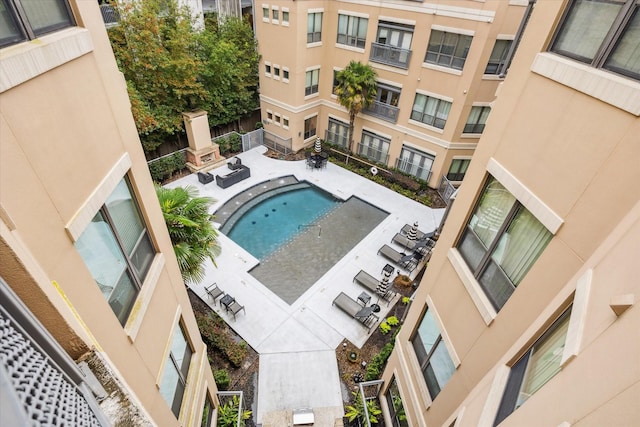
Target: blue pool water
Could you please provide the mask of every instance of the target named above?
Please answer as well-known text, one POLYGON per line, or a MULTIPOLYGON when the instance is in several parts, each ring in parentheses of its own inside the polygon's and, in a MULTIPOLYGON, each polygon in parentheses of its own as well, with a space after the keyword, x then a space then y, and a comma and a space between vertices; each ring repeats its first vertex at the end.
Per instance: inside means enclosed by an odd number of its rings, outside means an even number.
POLYGON ((341 203, 330 195, 314 187, 306 187, 280 193, 268 198, 254 206, 241 216, 226 235, 258 259, 261 260, 289 241, 308 226, 341 203))

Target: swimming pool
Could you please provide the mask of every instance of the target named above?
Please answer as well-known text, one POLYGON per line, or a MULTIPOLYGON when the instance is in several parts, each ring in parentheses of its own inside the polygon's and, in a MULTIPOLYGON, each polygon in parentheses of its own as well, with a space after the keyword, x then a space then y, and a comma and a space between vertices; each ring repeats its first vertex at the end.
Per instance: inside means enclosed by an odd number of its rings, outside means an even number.
POLYGON ((262 198, 264 199, 251 207, 234 223, 227 235, 260 261, 293 238, 298 233, 313 225, 316 220, 337 206, 341 202, 327 193, 307 184, 296 184, 298 185, 282 188, 276 192, 266 193, 262 198))

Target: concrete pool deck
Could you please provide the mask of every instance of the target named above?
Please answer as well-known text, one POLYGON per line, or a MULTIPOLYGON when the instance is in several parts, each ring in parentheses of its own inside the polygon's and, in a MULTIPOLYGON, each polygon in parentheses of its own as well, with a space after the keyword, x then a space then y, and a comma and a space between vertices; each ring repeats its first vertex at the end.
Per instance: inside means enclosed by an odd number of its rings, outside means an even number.
MULTIPOLYGON (((316 421, 314 425, 333 427, 335 418, 341 418, 344 412, 335 350, 345 338, 360 348, 371 335, 367 328, 332 305, 333 299, 342 291, 355 299, 364 289, 352 281, 360 268, 377 277, 388 261, 376 253, 383 244, 389 244, 393 236, 406 224, 418 221, 420 230, 427 232, 434 230, 439 224, 445 210, 429 208, 331 163, 323 170, 308 170, 304 161, 285 161, 264 157, 265 147, 259 147, 239 155, 243 164, 251 168, 251 177, 223 190, 213 182, 203 186, 193 174, 171 183, 167 187, 191 185, 198 189, 200 195, 214 198, 217 202, 211 207, 213 213, 233 196, 262 182, 293 174, 299 181, 307 181, 344 200, 354 195, 390 213, 385 219, 326 273, 292 305, 288 305, 251 275, 248 271, 258 264, 258 260, 221 233, 219 237, 222 253, 216 260, 217 268, 209 261, 206 265, 206 277, 204 281, 189 287, 228 322, 230 326, 260 354, 260 361, 256 421, 264 425, 286 425, 291 410, 301 408, 314 408, 316 421), (240 312, 235 319, 208 298, 204 288, 213 282, 243 305, 246 312, 240 312)), ((382 303, 379 317, 383 320, 392 305, 382 303)), ((229 172, 225 163, 221 168, 210 170, 212 174, 225 174, 229 172)))

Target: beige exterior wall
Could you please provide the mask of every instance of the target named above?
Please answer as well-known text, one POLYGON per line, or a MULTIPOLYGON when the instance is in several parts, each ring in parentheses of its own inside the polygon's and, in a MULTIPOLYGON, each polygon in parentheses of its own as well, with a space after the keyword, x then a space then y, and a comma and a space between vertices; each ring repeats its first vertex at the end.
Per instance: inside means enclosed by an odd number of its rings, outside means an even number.
POLYGON ((638 337, 640 283, 637 279, 637 262, 640 251, 640 189, 635 183, 640 182, 640 82, 584 66, 545 52, 566 2, 537 2, 508 76, 500 88, 485 130, 413 302, 383 377, 386 385, 395 376, 411 426, 493 426, 511 366, 524 354, 566 307, 573 304, 561 370, 507 418, 499 426, 630 426, 640 424, 637 396, 640 390, 640 347, 638 337), (488 174, 495 176, 554 236, 505 305, 497 312, 483 299, 484 293, 455 249, 488 174), (437 314, 437 323, 456 371, 432 402, 411 341, 427 306, 437 314), (631 306, 618 317, 610 305, 622 300, 632 301, 631 306), (571 77, 555 75, 552 67, 574 70, 571 77), (605 94, 597 93, 597 86, 608 87, 605 94))
POLYGON ((433 188, 438 185, 442 176, 447 174, 454 154, 470 157, 474 152, 479 134, 462 134, 472 105, 489 105, 494 99, 497 86, 501 80, 498 76, 482 76, 496 40, 514 38, 525 9, 526 1, 445 1, 436 3, 368 1, 290 1, 255 2, 256 32, 262 57, 260 68, 261 109, 266 130, 286 139, 291 138, 294 151, 311 145, 318 136, 325 140, 329 116, 348 124, 348 115, 332 93, 334 70, 342 70, 352 59, 370 64, 378 74, 378 81, 401 89, 398 118, 395 123, 364 113, 359 114, 355 121, 354 144, 360 143, 364 129, 389 139, 388 157, 381 160, 389 166, 395 167, 404 144, 435 158, 429 183, 433 188), (372 43, 376 40, 379 20, 414 26, 411 48, 411 59, 407 69, 369 61, 372 43), (432 28, 474 36, 462 71, 423 63, 432 28), (452 103, 444 130, 409 119, 416 93, 428 94, 452 103), (339 13, 369 18, 365 46, 361 49, 336 43, 339 13), (307 44, 307 13, 322 11, 322 42, 307 44), (305 71, 320 68, 319 92, 305 97, 305 71), (317 135, 304 139, 304 119, 318 114, 317 135), (289 25, 271 20, 273 8, 289 11, 289 25), (273 70, 275 66, 289 70, 289 81, 274 77, 273 70), (276 115, 289 118, 287 129, 275 120, 276 115), (269 19, 263 18, 263 7, 271 11, 269 19), (270 76, 265 73, 265 64, 273 67, 270 76))
POLYGON ((139 409, 154 425, 199 425, 206 393, 215 401, 216 388, 206 354, 171 245, 131 114, 124 80, 117 68, 96 2, 70 2, 79 26, 0 50, 3 77, 0 107, 0 229, 2 238, 0 274, 74 359, 90 349, 100 353, 139 409), (135 196, 157 253, 125 326, 121 326, 73 244, 117 184, 126 175, 130 178, 135 196), (178 422, 158 390, 175 326, 180 321, 193 351, 181 413, 178 422))

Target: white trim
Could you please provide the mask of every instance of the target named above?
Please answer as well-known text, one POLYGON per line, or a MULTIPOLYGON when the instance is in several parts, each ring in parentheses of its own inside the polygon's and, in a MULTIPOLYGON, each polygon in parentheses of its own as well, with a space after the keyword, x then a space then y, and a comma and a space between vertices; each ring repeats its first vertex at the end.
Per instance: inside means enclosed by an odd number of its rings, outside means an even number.
POLYGON ((416 21, 414 20, 403 19, 401 18, 390 16, 389 16, 382 15, 378 16, 378 27, 380 21, 384 21, 392 23, 396 23, 400 24, 416 26, 416 21))
POLYGON ((488 299, 486 295, 456 248, 450 248, 447 254, 448 259, 456 272, 484 321, 487 326, 491 324, 497 315, 496 311, 488 299))
POLYGON ((462 35, 472 36, 473 37, 475 33, 475 31, 471 30, 454 27, 445 26, 434 24, 431 25, 431 30, 435 30, 462 35))
POLYGON ((496 37, 496 41, 501 40, 505 40, 512 41, 515 39, 515 35, 511 34, 498 34, 496 37))
POLYGON ((156 253, 151 265, 140 290, 124 328, 125 332, 132 343, 135 341, 146 312, 148 308, 161 274, 165 265, 165 259, 163 253, 156 253))
POLYGON ((571 88, 635 115, 640 117, 640 82, 614 74, 605 70, 596 68, 549 52, 537 53, 531 67, 531 71, 571 88))
POLYGON ((345 44, 343 44, 336 42, 334 46, 337 48, 341 48, 342 49, 351 51, 363 54, 365 51, 365 49, 364 48, 360 48, 345 44))
POLYGON ((493 81, 503 81, 504 79, 504 77, 502 77, 498 74, 484 74, 483 73, 482 80, 493 81))
POLYGON ((444 133, 444 129, 442 129, 423 123, 410 118, 408 121, 409 124, 412 124, 417 126, 422 127, 432 132, 443 134, 444 133))
POLYGON ((379 9, 384 8, 395 11, 405 11, 427 15, 433 15, 443 17, 449 17, 471 21, 492 23, 496 13, 495 11, 461 7, 430 3, 417 2, 413 1, 407 2, 387 2, 376 0, 341 0, 341 3, 354 4, 365 7, 371 7, 379 9))
POLYGON ((306 46, 308 48, 321 47, 322 45, 322 41, 317 42, 307 43, 306 46))
POLYGON ((311 8, 307 10, 307 14, 318 13, 322 13, 324 12, 324 8, 311 8))
POLYGON ((317 111, 315 112, 314 113, 303 117, 303 121, 305 121, 310 118, 316 116, 318 116, 319 115, 317 111))
MULTIPOLYGON (((452 68, 434 64, 426 62, 425 63, 423 59, 422 65, 421 63, 422 68, 430 69, 431 70, 443 72, 454 75, 461 76, 462 74, 462 70, 460 70, 452 68)), ((465 61, 466 63, 466 58, 465 61)))
MULTIPOLYGON (((178 305, 175 312, 173 321, 172 321, 169 334, 169 338, 166 342, 165 349, 164 349, 162 361, 160 365, 159 370, 156 376, 156 387, 159 389, 161 385, 164 368, 168 360, 175 329, 176 325, 179 324, 181 316, 182 308, 180 305, 178 305)), ((187 337, 184 338, 188 339, 187 337)))
POLYGON ((392 136, 388 134, 385 134, 376 129, 375 130, 371 128, 364 126, 362 128, 361 137, 362 139, 362 132, 366 131, 370 134, 373 134, 382 138, 388 139, 390 144, 391 144, 392 138, 392 136))
POLYGON ((312 71, 318 69, 318 71, 321 67, 321 65, 314 65, 305 68, 305 73, 309 71, 312 71))
POLYGON ((385 85, 392 86, 396 88, 401 89, 403 88, 403 84, 402 83, 398 83, 390 80, 382 79, 378 78, 380 79, 377 79, 378 83, 381 83, 385 85))
POLYGON ((488 393, 481 413, 477 423, 477 427, 493 427, 494 423, 511 370, 510 366, 502 365, 496 369, 493 380, 488 393))
POLYGON ((509 0, 509 3, 507 3, 511 6, 521 6, 526 7, 529 3, 529 1, 527 0, 509 0))
POLYGON ((379 69, 398 74, 405 76, 409 76, 409 70, 396 67, 389 66, 385 64, 373 62, 372 62, 368 64, 373 68, 379 69))
POLYGON ((562 369, 572 360, 577 356, 580 351, 586 325, 589 299, 591 290, 591 285, 593 277, 593 270, 589 268, 577 281, 569 323, 564 349, 560 365, 562 369))
MULTIPOLYGON (((453 98, 427 91, 420 89, 416 89, 416 93, 434 98, 452 103, 453 103, 453 98)), ((415 102, 415 97, 414 99, 414 104, 415 102)), ((413 108, 413 103, 412 106, 413 108)))
POLYGON ((473 107, 492 107, 493 103, 494 102, 486 102, 476 101, 478 102, 474 102, 470 105, 473 107))
POLYGON ((75 243, 95 216, 106 200, 112 193, 131 167, 131 160, 128 153, 124 153, 120 158, 88 197, 81 205, 70 220, 65 227, 67 233, 73 242, 75 243))
POLYGON ((456 371, 461 364, 460 359, 448 334, 440 316, 430 295, 427 295, 426 302, 428 310, 432 310, 432 315, 438 327, 441 337, 444 342, 450 357, 456 369, 456 371))
POLYGON ((452 158, 452 160, 471 160, 472 158, 472 156, 458 155, 454 155, 452 158))
POLYGON ((563 223, 563 219, 557 214, 529 189, 494 158, 490 158, 487 164, 487 171, 495 178, 524 206, 553 234, 555 235, 560 227, 563 223))
POLYGON ((4 92, 44 73, 93 51, 94 47, 88 30, 80 27, 73 27, 42 36, 36 39, 0 49, 0 93, 4 92))
POLYGON ((412 143, 408 141, 402 141, 401 153, 403 147, 406 146, 410 148, 421 152, 427 155, 434 157, 434 163, 437 156, 437 152, 433 151, 425 148, 425 147, 412 143))
MULTIPOLYGON (((410 394, 410 402, 420 402, 421 396, 417 393, 421 391, 418 383, 424 383, 424 378, 415 376, 409 365, 411 356, 408 356, 406 352, 405 354, 404 347, 397 336, 394 348, 398 353, 398 359, 400 367, 402 371, 402 377, 407 384, 408 393, 410 394)), ((420 419, 416 425, 424 426, 426 423, 422 411, 417 411, 417 414, 420 419)), ((407 346, 412 350, 409 351, 415 359, 415 353, 411 341, 406 341, 407 346)), ((398 377, 396 375, 396 381, 398 381, 398 377)))
POLYGON ((338 15, 345 15, 369 19, 370 15, 367 13, 363 13, 349 10, 345 10, 339 9, 338 11, 338 15))

